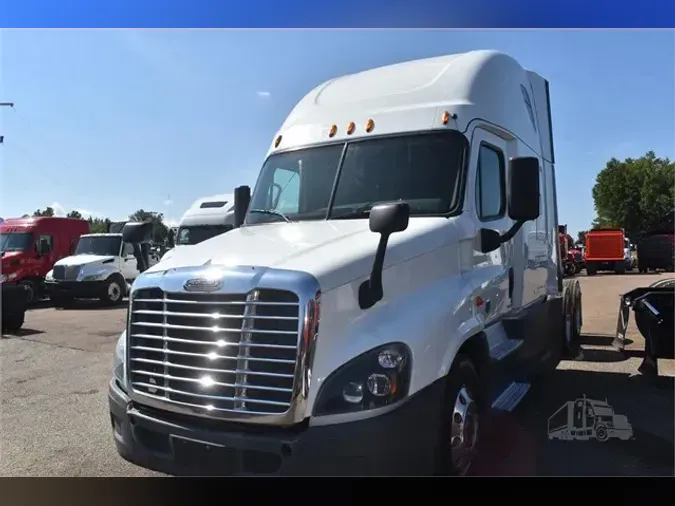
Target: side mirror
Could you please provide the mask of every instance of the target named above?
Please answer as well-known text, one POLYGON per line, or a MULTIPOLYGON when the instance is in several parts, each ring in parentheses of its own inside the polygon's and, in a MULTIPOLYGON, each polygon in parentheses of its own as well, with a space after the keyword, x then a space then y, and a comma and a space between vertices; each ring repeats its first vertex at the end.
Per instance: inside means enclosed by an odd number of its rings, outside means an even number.
POLYGON ((147 222, 130 222, 125 224, 122 228, 122 237, 123 241, 133 244, 137 244, 147 242, 151 239, 153 228, 153 223, 149 221, 147 222))
POLYGON ((395 203, 375 205, 370 211, 369 220, 369 227, 372 232, 379 233, 387 236, 393 233, 404 231, 408 226, 409 223, 410 209, 408 204, 404 202, 399 202, 395 203))
POLYGON ((492 229, 480 228, 474 240, 474 249, 482 253, 489 253, 498 249, 502 243, 502 238, 499 232, 492 229))
POLYGON ((361 309, 368 309, 378 302, 383 297, 382 274, 385 255, 389 237, 393 233, 404 231, 409 226, 410 208, 404 201, 377 205, 370 210, 369 227, 371 231, 380 234, 380 239, 369 279, 360 284, 358 297, 361 309))
POLYGON ((240 186, 234 189, 234 227, 239 228, 244 222, 245 216, 249 206, 251 198, 251 190, 249 186, 240 186))
POLYGON ((518 222, 523 222, 537 219, 540 215, 540 207, 539 162, 537 158, 532 157, 511 158, 510 163, 508 186, 508 214, 511 219, 518 222))

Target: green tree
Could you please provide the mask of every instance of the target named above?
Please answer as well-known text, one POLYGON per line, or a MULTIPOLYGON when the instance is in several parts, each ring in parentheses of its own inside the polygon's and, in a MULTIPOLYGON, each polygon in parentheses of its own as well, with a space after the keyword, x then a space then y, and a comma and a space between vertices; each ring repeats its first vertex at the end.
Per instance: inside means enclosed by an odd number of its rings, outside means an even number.
POLYGON ((580 244, 585 245, 585 238, 587 231, 579 231, 577 234, 577 243, 580 244))
POLYGON ((43 210, 39 209, 36 210, 33 214, 34 217, 53 217, 54 215, 54 210, 52 207, 48 207, 43 210))
POLYGON ((90 233, 108 233, 108 228, 110 224, 110 220, 106 218, 107 219, 95 218, 89 217, 88 220, 90 229, 90 233))
POLYGON ((163 244, 168 236, 169 231, 167 226, 163 222, 163 214, 161 213, 151 212, 140 209, 128 216, 130 221, 140 222, 149 221, 153 222, 153 226, 152 239, 154 243, 163 244))
POLYGON ((675 200, 675 163, 668 158, 658 158, 653 151, 650 151, 638 159, 628 158, 623 161, 613 158, 607 162, 606 167, 598 173, 592 192, 597 216, 593 224, 593 228, 606 228, 610 227, 623 228, 630 240, 637 240, 646 232, 660 226, 668 211, 672 210, 675 200))
POLYGON ((73 210, 67 214, 67 217, 70 218, 83 219, 83 217, 80 212, 77 211, 77 210, 73 210))

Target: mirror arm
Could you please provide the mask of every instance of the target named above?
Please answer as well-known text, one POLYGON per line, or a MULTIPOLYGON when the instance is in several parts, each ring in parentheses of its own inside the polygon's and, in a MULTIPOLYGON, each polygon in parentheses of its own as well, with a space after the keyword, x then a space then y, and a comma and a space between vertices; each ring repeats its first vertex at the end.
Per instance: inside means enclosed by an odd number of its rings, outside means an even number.
POLYGON ((371 273, 370 278, 362 283, 359 288, 359 292, 358 296, 360 308, 363 310, 368 309, 381 300, 383 296, 382 275, 385 255, 389 237, 389 234, 381 234, 378 246, 376 252, 371 273))
POLYGON ((513 238, 517 233, 526 221, 519 220, 514 223, 511 228, 500 237, 501 242, 503 243, 507 242, 513 238))

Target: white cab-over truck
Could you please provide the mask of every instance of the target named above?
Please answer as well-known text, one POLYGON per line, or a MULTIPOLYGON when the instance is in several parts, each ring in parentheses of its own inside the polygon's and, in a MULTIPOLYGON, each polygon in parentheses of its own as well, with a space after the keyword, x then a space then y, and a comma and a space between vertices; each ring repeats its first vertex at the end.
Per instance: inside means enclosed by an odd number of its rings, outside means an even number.
POLYGON ((220 194, 198 199, 193 203, 180 220, 175 242, 176 246, 194 245, 228 231, 234 228, 234 194, 220 194))
POLYGON ((121 231, 117 233, 108 233, 88 234, 80 236, 74 254, 56 262, 52 270, 47 273, 45 280, 46 289, 54 306, 61 307, 71 304, 74 299, 99 299, 106 304, 113 305, 121 303, 127 294, 130 285, 144 269, 157 261, 149 256, 149 248, 147 243, 131 243, 123 240, 121 231))
POLYGON ((555 369, 566 349, 574 348, 581 328, 581 295, 576 280, 563 284, 557 237, 558 222, 548 82, 506 55, 491 51, 478 51, 402 63, 333 79, 315 88, 296 105, 274 138, 252 195, 246 186, 235 190, 235 230, 188 248, 177 248, 133 282, 127 326, 118 341, 109 395, 111 425, 119 454, 132 462, 172 474, 381 474, 470 474, 486 410, 512 410, 527 393, 531 381, 555 369))

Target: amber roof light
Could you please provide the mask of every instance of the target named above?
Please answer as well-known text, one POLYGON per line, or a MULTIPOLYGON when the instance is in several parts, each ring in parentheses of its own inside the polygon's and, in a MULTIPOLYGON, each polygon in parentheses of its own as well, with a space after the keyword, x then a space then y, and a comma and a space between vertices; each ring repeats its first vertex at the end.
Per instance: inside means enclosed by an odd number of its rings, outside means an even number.
POLYGON ((370 133, 374 128, 374 121, 371 119, 369 119, 366 124, 365 129, 367 133, 370 133))
POLYGON ((277 148, 279 146, 282 139, 282 136, 280 135, 278 136, 277 136, 274 142, 274 147, 277 148))
POLYGON ((337 131, 337 127, 336 125, 332 125, 329 131, 329 137, 333 137, 336 135, 337 131))
POLYGON ((354 132, 355 128, 355 124, 354 122, 350 122, 347 127, 347 134, 350 135, 354 132))

